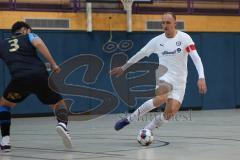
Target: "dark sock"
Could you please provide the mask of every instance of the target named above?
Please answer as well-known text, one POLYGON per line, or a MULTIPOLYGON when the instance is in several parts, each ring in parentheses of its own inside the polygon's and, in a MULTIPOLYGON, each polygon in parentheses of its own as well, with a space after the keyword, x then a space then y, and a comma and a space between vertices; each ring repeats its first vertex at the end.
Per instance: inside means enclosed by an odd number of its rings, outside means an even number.
POLYGON ((2 137, 7 136, 11 135, 10 134, 10 132, 11 118, 10 107, 4 106, 0 106, 0 119, 1 131, 2 137))
POLYGON ((55 114, 58 122, 59 124, 60 122, 65 124, 66 126, 68 123, 68 113, 69 113, 67 109, 64 107, 65 108, 60 108, 55 110, 55 114))
POLYGON ((7 136, 11 135, 10 134, 10 123, 8 124, 1 124, 1 129, 2 137, 7 136))

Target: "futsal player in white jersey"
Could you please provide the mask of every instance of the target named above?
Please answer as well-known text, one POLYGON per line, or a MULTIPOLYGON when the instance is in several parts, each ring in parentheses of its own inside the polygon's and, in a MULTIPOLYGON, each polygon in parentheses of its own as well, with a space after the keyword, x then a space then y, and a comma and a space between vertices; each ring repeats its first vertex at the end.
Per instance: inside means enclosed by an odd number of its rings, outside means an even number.
POLYGON ((142 104, 138 109, 126 118, 119 120, 115 125, 115 129, 119 130, 145 114, 150 111, 162 104, 166 103, 166 106, 164 112, 154 118, 150 123, 145 126, 145 130, 146 129, 152 130, 159 127, 164 123, 168 122, 168 120, 174 116, 179 110, 185 93, 187 74, 187 66, 188 54, 193 61, 198 73, 199 78, 197 82, 200 94, 205 94, 207 90, 202 62, 198 54, 194 43, 192 39, 188 34, 178 30, 176 30, 176 17, 174 13, 170 12, 165 12, 162 17, 162 22, 164 33, 156 37, 151 40, 138 52, 131 58, 122 66, 111 69, 111 74, 117 76, 117 77, 123 74, 126 69, 143 58, 149 56, 153 53, 157 53, 159 60, 159 64, 164 66, 168 69, 166 73, 162 76, 157 78, 156 96, 142 104))

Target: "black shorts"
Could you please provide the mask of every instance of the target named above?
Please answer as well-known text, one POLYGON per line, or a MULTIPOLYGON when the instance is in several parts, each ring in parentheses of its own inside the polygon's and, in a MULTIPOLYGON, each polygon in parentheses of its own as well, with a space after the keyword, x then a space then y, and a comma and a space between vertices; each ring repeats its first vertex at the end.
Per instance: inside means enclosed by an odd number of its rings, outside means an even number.
POLYGON ((41 75, 34 75, 18 78, 13 78, 9 84, 8 85, 4 92, 3 97, 7 100, 14 103, 18 103, 21 102, 31 94, 35 94, 42 103, 50 105, 55 104, 61 100, 62 100, 62 96, 54 91, 50 89, 49 85, 48 84, 48 74, 43 74, 41 75))

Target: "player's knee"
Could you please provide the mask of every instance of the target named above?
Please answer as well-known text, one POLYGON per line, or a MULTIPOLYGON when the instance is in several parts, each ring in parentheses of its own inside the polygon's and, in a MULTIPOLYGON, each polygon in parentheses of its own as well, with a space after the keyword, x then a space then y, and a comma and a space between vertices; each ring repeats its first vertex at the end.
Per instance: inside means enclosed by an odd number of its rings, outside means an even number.
POLYGON ((156 90, 156 95, 159 95, 157 96, 167 94, 171 91, 172 91, 173 87, 171 84, 164 81, 160 81, 159 85, 158 83, 158 88, 156 90))
POLYGON ((16 103, 10 102, 6 100, 2 99, 0 101, 0 106, 6 106, 12 108, 16 106, 16 103))

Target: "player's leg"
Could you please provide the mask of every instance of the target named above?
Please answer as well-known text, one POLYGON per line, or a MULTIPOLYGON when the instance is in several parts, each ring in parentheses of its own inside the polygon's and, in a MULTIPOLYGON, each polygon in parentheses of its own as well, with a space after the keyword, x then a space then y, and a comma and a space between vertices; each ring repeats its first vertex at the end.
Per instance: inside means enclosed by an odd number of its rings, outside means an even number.
POLYGON ((11 108, 15 106, 17 104, 8 101, 6 100, 2 97, 0 100, 0 120, 1 130, 2 140, 0 144, 1 150, 5 152, 9 152, 11 150, 10 139, 10 134, 11 118, 11 111, 10 113, 11 108))
POLYGON ((166 102, 167 98, 167 94, 162 95, 156 96, 155 97, 149 100, 148 100, 145 102, 136 110, 130 115, 127 118, 129 122, 139 120, 139 118, 140 118, 147 113, 152 110, 158 107, 162 104, 166 102))
POLYGON ((175 87, 171 92, 168 97, 168 98, 164 112, 165 113, 160 113, 160 115, 156 116, 150 123, 145 126, 145 130, 146 129, 152 130, 159 127, 165 123, 167 123, 179 110, 181 106, 182 101, 185 93, 185 86, 175 86, 175 87))
POLYGON ((119 130, 126 126, 126 125, 130 124, 131 121, 133 121, 137 120, 144 115, 155 108, 160 106, 162 104, 166 102, 168 95, 168 94, 172 89, 172 85, 164 81, 160 81, 156 90, 156 96, 153 98, 145 102, 136 110, 130 115, 126 118, 119 120, 115 125, 115 130, 119 130))
POLYGON ((65 101, 63 99, 53 105, 51 105, 54 111, 56 118, 58 122, 56 129, 58 133, 61 137, 63 141, 65 147, 69 149, 73 148, 72 147, 72 143, 68 128, 67 129, 68 120, 69 110, 67 106, 66 105, 65 101))
POLYGON ((169 121, 169 119, 171 119, 179 110, 181 106, 181 103, 179 101, 172 99, 168 99, 168 101, 167 101, 164 113, 160 113, 160 115, 156 116, 149 124, 144 127, 146 129, 152 130, 156 128, 158 128, 169 121))
POLYGON ((1 145, 1 150, 7 152, 11 150, 10 139, 10 135, 11 117, 11 108, 15 107, 16 105, 16 103, 18 103, 24 100, 29 94, 23 83, 25 81, 22 81, 18 79, 13 79, 9 84, 5 90, 3 96, 0 100, 0 121, 2 138, 1 145))
POLYGON ((171 84, 164 81, 160 81, 158 84, 158 85, 155 92, 156 96, 153 98, 145 102, 133 113, 127 118, 130 122, 131 121, 137 120, 145 114, 154 109, 158 107, 162 104, 166 102, 168 97, 169 91, 170 93, 172 89, 172 85, 171 84))
MULTIPOLYGON (((68 117, 69 111, 67 106, 61 95, 49 88, 53 86, 49 86, 48 83, 48 75, 38 75, 40 76, 34 78, 37 79, 36 89, 35 87, 34 92, 39 99, 43 104, 46 104, 51 106, 53 110, 55 115, 58 122, 56 129, 58 133, 61 137, 66 148, 70 149, 72 148, 72 144, 71 139, 68 128, 67 127, 68 121, 68 117)), ((55 83, 51 82, 52 85, 55 83)))
POLYGON ((51 105, 51 106, 53 110, 55 115, 58 122, 59 123, 64 123, 66 125, 68 124, 68 120, 69 110, 67 106, 66 105, 65 101, 62 99, 60 100, 56 103, 57 104, 51 105))
POLYGON ((169 99, 166 105, 166 107, 164 111, 164 114, 163 115, 166 120, 170 120, 173 116, 174 117, 179 110, 181 106, 181 103, 177 100, 173 99, 169 99))

